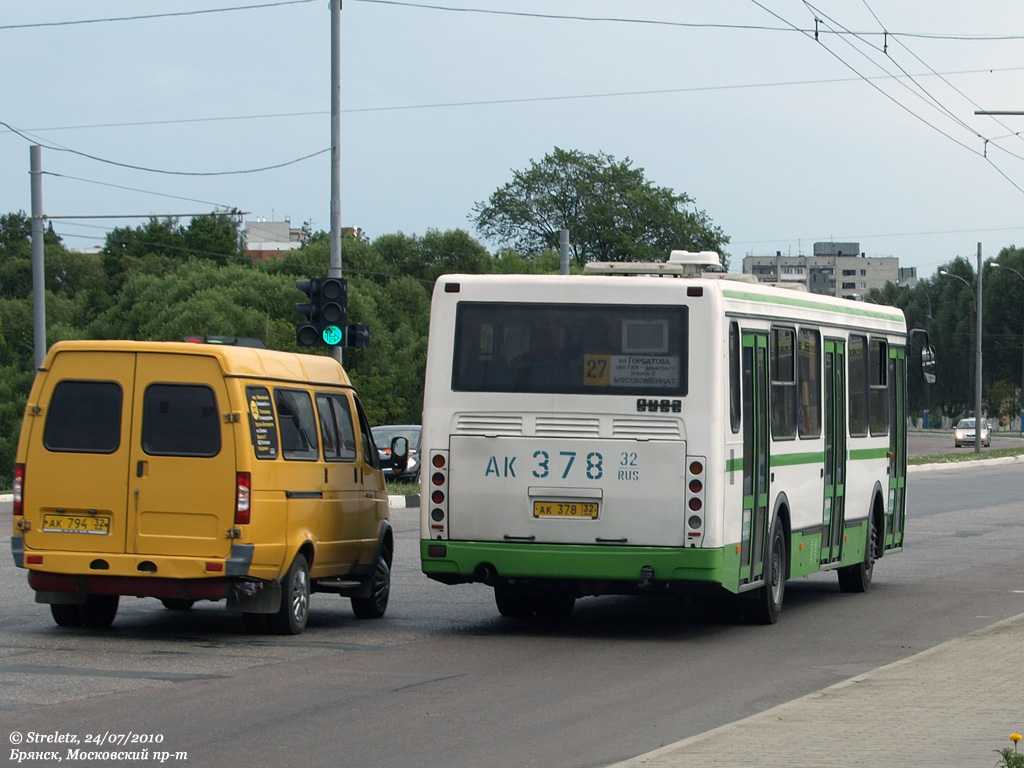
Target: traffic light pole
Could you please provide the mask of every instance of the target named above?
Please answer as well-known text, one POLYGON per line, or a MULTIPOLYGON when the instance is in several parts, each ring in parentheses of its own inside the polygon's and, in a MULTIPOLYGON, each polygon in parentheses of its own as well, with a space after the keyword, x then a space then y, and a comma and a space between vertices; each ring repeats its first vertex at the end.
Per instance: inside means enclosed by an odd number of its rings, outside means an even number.
MULTIPOLYGON (((341 185, 341 129, 340 116, 341 94, 341 0, 330 0, 331 28, 331 195, 330 218, 330 256, 328 277, 342 278, 341 229, 341 201, 340 197, 341 185)), ((331 349, 331 354, 340 364, 342 361, 342 348, 339 344, 331 349)))

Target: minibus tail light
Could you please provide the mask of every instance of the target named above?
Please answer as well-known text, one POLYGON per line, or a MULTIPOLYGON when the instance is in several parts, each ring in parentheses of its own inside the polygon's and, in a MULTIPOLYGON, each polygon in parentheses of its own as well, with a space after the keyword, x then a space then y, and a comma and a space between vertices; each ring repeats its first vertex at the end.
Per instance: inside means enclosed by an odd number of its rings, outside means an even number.
POLYGON ((249 472, 236 472, 236 486, 237 490, 236 497, 235 519, 234 521, 236 525, 245 525, 250 523, 251 475, 249 472))
POLYGON ((13 482, 13 516, 22 516, 24 513, 23 496, 24 489, 25 467, 24 463, 17 463, 15 467, 13 482))

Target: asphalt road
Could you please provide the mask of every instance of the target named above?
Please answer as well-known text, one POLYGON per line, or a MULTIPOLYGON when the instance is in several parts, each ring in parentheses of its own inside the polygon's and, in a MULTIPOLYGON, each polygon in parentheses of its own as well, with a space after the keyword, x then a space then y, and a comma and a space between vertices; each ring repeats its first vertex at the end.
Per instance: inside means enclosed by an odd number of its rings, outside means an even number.
MULTIPOLYGON (((927 432, 911 432, 908 437, 908 456, 936 455, 950 453, 959 454, 969 454, 974 452, 974 446, 966 446, 958 449, 954 446, 953 430, 943 431, 931 430, 927 432)), ((982 446, 981 454, 995 450, 1024 447, 1024 442, 1019 433, 997 433, 993 434, 990 447, 982 446)))
MULTIPOLYGON (((398 509, 393 516, 398 535, 392 604, 381 621, 357 621, 341 597, 314 594, 309 627, 298 637, 246 636, 239 619, 210 603, 184 613, 165 611, 156 600, 125 599, 111 631, 67 630, 54 626, 46 606, 34 604, 22 571, 0 563, 0 742, 34 733, 87 739, 132 733, 137 742, 116 748, 148 749, 149 765, 159 749, 163 761, 221 768, 271 766, 603 766, 738 719, 1024 611, 1024 516, 1020 498, 1024 465, 959 467, 911 474, 907 551, 879 561, 869 594, 843 595, 829 573, 788 583, 782 620, 772 628, 719 623, 692 606, 668 600, 606 597, 581 599, 569 623, 558 625, 500 619, 490 590, 476 584, 445 588, 418 573, 416 511, 398 509)), ((0 506, 0 530, 9 531, 9 504, 0 506)), ((108 761, 88 765, 140 765, 140 761, 108 761)), ((799 734, 798 738, 828 738, 827 734, 799 734)), ((20 764, 53 766, 51 759, 20 764)))

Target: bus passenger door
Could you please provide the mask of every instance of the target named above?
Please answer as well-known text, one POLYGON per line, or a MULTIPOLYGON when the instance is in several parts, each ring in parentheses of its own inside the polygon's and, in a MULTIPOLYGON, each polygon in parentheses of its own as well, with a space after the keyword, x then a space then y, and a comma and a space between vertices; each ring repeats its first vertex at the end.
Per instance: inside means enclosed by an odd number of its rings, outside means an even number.
POLYGON ((743 503, 740 560, 740 584, 763 581, 764 551, 768 533, 769 463, 769 417, 767 403, 768 381, 768 334, 744 332, 742 339, 743 494, 743 503))
POLYGON ((845 342, 838 340, 825 339, 825 394, 824 415, 825 437, 824 488, 821 553, 820 560, 822 564, 839 562, 841 557, 845 511, 846 429, 845 342))
POLYGON ((888 514, 887 518, 884 545, 886 550, 902 547, 905 521, 905 492, 907 459, 906 384, 906 349, 889 345, 889 407, 890 425, 888 514))

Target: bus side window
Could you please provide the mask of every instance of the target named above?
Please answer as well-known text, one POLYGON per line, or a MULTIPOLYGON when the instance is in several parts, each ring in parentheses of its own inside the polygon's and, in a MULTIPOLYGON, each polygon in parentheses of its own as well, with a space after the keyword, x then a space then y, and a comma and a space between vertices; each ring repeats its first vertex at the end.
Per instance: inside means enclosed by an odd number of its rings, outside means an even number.
POLYGON ((868 432, 868 360, 867 339, 864 335, 851 334, 849 338, 848 350, 849 386, 849 431, 851 436, 865 436, 868 432))
POLYGON ((729 339, 729 387, 730 422, 731 430, 734 434, 740 431, 740 416, 741 410, 740 399, 740 340, 738 323, 734 322, 730 324, 729 339))
POLYGON ((795 352, 795 331, 791 328, 773 328, 771 332, 771 355, 770 359, 771 381, 771 431, 773 439, 791 439, 796 436, 797 426, 795 352))
POLYGON ((887 372, 888 368, 888 345, 885 340, 871 339, 869 346, 869 408, 870 430, 872 435, 888 435, 888 401, 889 401, 887 372))
POLYGON ((800 329, 799 334, 798 376, 799 396, 799 437, 804 438, 816 438, 820 436, 821 428, 820 420, 821 406, 821 368, 820 335, 817 330, 800 329))

